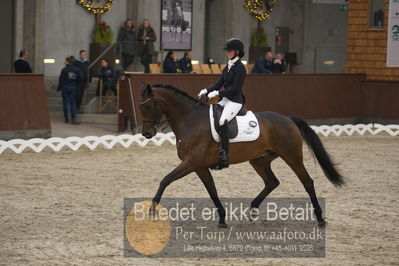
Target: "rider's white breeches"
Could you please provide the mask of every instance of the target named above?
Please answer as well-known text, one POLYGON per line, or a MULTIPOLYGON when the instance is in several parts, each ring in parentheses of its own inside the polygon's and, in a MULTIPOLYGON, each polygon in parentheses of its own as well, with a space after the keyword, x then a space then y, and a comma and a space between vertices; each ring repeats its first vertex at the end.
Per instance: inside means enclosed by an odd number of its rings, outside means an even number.
POLYGON ((242 108, 242 104, 230 101, 228 98, 224 97, 223 97, 221 101, 217 104, 224 106, 224 108, 221 116, 219 121, 219 125, 223 125, 225 120, 230 121, 234 118, 241 109, 242 108))

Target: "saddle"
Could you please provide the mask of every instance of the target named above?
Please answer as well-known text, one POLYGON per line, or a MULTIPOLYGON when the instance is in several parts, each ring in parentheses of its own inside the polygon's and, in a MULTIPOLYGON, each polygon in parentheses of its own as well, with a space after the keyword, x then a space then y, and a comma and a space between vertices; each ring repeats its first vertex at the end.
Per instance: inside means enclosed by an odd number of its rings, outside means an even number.
MULTIPOLYGON (((219 132, 220 128, 219 121, 222 114, 223 110, 224 107, 218 104, 213 104, 212 106, 213 110, 214 126, 217 132, 219 132)), ((237 119, 235 116, 228 124, 228 131, 229 139, 232 139, 237 137, 238 133, 238 128, 237 119)), ((247 114, 247 110, 244 105, 236 116, 244 116, 247 114)))

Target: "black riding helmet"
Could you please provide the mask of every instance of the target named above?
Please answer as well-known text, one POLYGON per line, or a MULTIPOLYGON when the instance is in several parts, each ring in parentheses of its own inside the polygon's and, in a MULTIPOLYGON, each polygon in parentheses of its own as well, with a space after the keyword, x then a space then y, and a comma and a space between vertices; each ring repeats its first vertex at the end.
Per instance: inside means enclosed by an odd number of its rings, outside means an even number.
POLYGON ((226 42, 224 46, 224 50, 237 50, 239 51, 238 55, 240 58, 244 57, 245 54, 244 49, 244 45, 242 41, 240 39, 236 38, 231 38, 226 42))

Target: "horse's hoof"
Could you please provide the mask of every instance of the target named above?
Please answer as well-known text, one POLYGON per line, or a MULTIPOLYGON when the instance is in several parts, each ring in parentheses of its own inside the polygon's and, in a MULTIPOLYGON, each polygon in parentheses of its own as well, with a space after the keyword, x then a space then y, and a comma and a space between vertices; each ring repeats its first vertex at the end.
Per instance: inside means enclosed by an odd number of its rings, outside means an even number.
POLYGON ((218 228, 227 228, 228 227, 227 224, 223 223, 219 223, 218 226, 218 228))
POLYGON ((318 226, 320 227, 324 227, 325 226, 327 222, 324 220, 325 221, 318 222, 318 226))

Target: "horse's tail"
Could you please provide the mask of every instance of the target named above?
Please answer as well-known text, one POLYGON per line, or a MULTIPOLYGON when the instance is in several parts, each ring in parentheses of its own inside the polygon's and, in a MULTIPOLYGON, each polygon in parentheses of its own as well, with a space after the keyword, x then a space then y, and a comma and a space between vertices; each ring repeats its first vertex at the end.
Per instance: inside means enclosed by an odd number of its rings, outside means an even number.
POLYGON ((335 165, 332 159, 328 153, 325 149, 320 139, 310 126, 302 119, 294 116, 290 116, 290 118, 297 126, 300 129, 302 137, 305 141, 311 151, 316 158, 322 169, 324 173, 330 182, 336 186, 341 186, 345 184, 344 178, 338 171, 335 167, 335 165))

